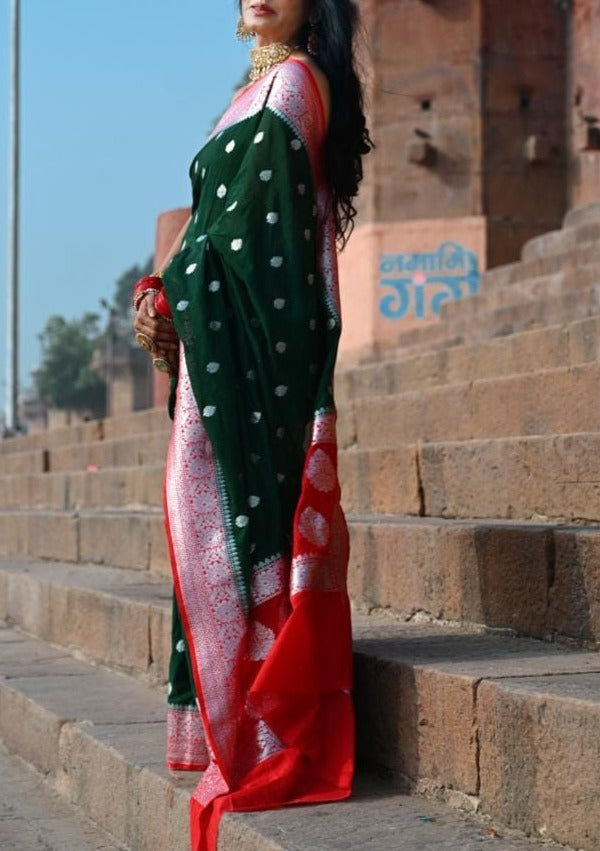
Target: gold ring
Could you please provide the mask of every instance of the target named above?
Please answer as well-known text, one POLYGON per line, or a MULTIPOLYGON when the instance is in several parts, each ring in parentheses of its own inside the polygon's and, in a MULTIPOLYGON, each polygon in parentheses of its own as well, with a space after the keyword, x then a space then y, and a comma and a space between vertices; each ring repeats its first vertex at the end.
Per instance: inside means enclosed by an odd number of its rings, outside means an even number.
POLYGON ((143 349, 151 354, 156 354, 157 350, 157 347, 154 341, 147 335, 144 333, 140 332, 136 334, 136 341, 139 346, 143 349))
POLYGON ((171 369, 166 359, 162 358, 163 357, 153 358, 153 364, 154 368, 161 372, 167 373, 171 369))

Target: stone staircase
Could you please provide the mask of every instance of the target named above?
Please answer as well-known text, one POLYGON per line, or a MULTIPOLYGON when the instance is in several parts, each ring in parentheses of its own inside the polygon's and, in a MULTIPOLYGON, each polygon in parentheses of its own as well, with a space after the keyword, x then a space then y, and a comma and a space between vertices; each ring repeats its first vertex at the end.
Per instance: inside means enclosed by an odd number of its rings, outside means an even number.
MULTIPOLYGON (((561 231, 532 240, 524 249, 522 262, 488 272, 481 296, 446 305, 443 323, 401 336, 397 350, 338 374, 340 469, 352 540, 349 586, 355 606, 355 696, 360 770, 354 799, 342 804, 225 817, 218 847, 224 851, 278 851, 479 849, 486 841, 505 851, 560 844, 587 851, 600 850, 600 412, 598 397, 600 329, 600 204, 570 212, 561 231)), ((152 411, 0 443, 0 679, 0 737, 10 754, 12 774, 32 765, 45 779, 48 813, 59 803, 108 839, 92 847, 177 851, 187 848, 187 808, 194 777, 169 774, 163 767, 165 692, 169 648, 171 589, 160 507, 162 466, 170 426, 165 411, 152 411)), ((41 847, 81 851, 89 845, 58 842, 41 847)))

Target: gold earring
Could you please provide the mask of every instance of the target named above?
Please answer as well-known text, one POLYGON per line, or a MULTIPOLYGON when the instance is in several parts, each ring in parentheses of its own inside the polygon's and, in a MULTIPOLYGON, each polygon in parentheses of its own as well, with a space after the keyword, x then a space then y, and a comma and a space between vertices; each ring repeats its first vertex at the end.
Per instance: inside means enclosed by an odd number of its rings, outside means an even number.
POLYGON ((236 37, 239 41, 244 42, 248 42, 254 37, 255 33, 249 29, 246 25, 242 16, 240 16, 237 25, 236 33, 236 37))

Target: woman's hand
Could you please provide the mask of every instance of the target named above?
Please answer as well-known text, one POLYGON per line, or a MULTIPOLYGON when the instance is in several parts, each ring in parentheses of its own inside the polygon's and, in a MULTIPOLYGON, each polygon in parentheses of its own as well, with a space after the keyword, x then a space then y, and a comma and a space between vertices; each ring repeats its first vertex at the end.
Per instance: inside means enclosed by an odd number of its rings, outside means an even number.
POLYGON ((141 300, 133 325, 135 332, 147 335, 155 344, 158 351, 153 357, 160 357, 165 359, 170 367, 170 374, 176 374, 178 370, 179 352, 179 339, 174 327, 173 323, 162 318, 157 314, 154 303, 155 293, 149 293, 141 300))

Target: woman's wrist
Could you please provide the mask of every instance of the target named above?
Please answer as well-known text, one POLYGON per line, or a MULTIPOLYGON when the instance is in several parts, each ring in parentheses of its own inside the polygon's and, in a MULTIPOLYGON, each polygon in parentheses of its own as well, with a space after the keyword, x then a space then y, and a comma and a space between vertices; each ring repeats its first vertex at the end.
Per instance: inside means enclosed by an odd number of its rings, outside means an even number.
POLYGON ((133 295, 133 304, 136 311, 139 309, 139 306, 144 297, 149 293, 156 295, 163 289, 163 282, 160 274, 154 274, 152 275, 145 276, 138 280, 134 288, 133 295))

